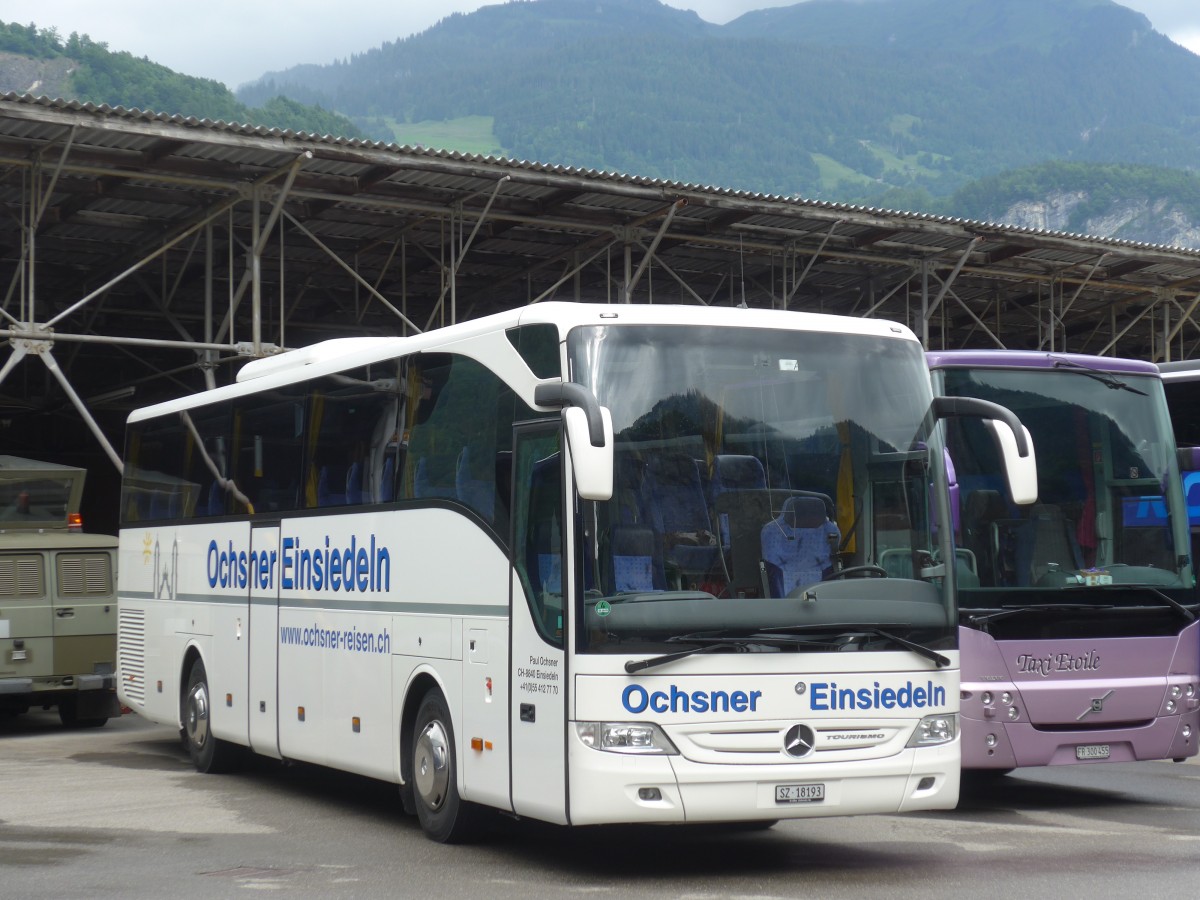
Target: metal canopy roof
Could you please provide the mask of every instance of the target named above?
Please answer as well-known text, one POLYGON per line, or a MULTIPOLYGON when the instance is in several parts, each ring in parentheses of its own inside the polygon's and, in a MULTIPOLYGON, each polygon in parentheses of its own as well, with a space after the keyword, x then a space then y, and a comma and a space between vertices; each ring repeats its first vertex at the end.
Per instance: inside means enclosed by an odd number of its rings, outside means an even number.
POLYGON ((402 334, 546 299, 701 304, 738 304, 889 318, 907 323, 931 349, 1007 346, 1161 359, 1192 357, 1200 340, 1200 326, 1190 318, 1200 299, 1200 251, 747 192, 552 165, 319 136, 10 94, 0 98, 0 266, 5 292, 0 334, 11 342, 0 373, 0 406, 10 411, 60 409, 82 416, 98 439, 118 443, 123 410, 232 379, 232 362, 336 336, 402 334))

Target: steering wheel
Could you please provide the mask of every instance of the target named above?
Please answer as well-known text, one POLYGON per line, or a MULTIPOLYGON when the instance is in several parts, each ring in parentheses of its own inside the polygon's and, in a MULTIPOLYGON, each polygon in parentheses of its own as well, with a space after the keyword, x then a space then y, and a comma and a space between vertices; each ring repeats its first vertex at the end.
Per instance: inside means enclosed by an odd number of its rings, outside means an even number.
POLYGON ((850 576, 875 577, 889 577, 887 570, 880 566, 871 564, 867 564, 848 567, 834 572, 823 579, 825 581, 835 580, 850 576))

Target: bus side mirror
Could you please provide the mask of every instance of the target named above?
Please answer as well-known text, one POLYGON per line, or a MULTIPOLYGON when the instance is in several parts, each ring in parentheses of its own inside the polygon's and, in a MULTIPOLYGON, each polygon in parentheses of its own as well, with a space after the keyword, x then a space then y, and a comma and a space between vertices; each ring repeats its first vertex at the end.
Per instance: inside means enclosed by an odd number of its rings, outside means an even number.
POLYGON ((1035 503, 1038 496, 1036 459, 1031 435, 1012 411, 1001 405, 977 398, 939 396, 934 398, 932 413, 937 418, 966 416, 983 418, 997 444, 1012 501, 1020 506, 1035 503))
POLYGON ((575 484, 580 497, 585 500, 606 501, 612 498, 614 478, 613 430, 610 411, 604 407, 598 408, 603 423, 604 439, 601 447, 594 446, 586 412, 579 407, 571 406, 563 410, 564 423, 571 456, 575 484))
POLYGON ((572 382, 547 382, 536 385, 534 395, 535 403, 542 406, 556 406, 562 408, 563 421, 571 454, 573 472, 578 494, 585 500, 605 501, 612 498, 614 477, 614 444, 611 414, 607 408, 601 407, 589 389, 580 384, 572 382))
POLYGON ((1031 435, 1023 425, 1020 426, 1028 446, 1028 454, 1022 457, 1019 452, 1017 438, 1009 424, 1000 420, 985 419, 984 423, 990 430, 999 449, 1011 498, 1017 505, 1028 505, 1036 502, 1038 498, 1037 470, 1031 435))

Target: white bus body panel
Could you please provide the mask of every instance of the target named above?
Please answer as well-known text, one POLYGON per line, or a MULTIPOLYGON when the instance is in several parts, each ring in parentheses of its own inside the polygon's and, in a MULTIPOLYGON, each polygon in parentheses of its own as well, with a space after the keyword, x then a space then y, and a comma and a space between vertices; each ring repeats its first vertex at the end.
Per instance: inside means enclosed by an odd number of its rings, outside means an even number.
MULTIPOLYGON (((274 758, 280 758, 279 737, 278 651, 279 643, 279 601, 278 578, 265 588, 257 581, 252 581, 250 589, 249 732, 250 746, 257 753, 274 758)), ((278 559, 280 530, 277 526, 255 527, 252 531, 252 546, 255 550, 273 552, 278 559)))
POLYGON ((147 529, 134 541, 128 528, 120 571, 122 604, 145 611, 144 700, 134 707, 152 720, 178 725, 185 654, 194 645, 204 659, 214 700, 211 721, 214 735, 277 756, 328 765, 392 781, 399 781, 399 721, 406 687, 422 662, 445 691, 454 715, 464 796, 508 807, 508 559, 471 519, 448 509, 430 508, 396 515, 373 513, 296 517, 269 528, 251 530, 247 523, 208 523, 147 529), (384 570, 366 575, 369 591, 301 588, 296 565, 299 550, 337 550, 343 557, 350 549, 387 554, 384 570), (231 553, 240 567, 253 549, 267 550, 267 568, 227 577, 231 553), (491 748, 476 754, 469 750, 472 736, 481 736, 491 748), (465 564, 452 566, 441 563, 448 545, 465 564), (464 695, 464 666, 471 675, 464 695), (279 593, 278 612, 268 601, 279 593), (371 585, 375 576, 387 579, 387 584, 371 585), (254 671, 248 671, 252 643, 254 671))
MULTIPOLYGON (((959 792, 959 741, 917 750, 906 746, 919 719, 928 714, 956 714, 959 707, 957 652, 950 653, 952 668, 914 671, 911 653, 873 653, 751 655, 758 674, 746 674, 745 656, 701 655, 633 676, 622 673, 574 675, 577 720, 656 723, 680 752, 676 755, 631 755, 593 750, 569 733, 571 822, 576 825, 615 821, 690 822, 792 818, 955 807, 959 792), (799 722, 810 726, 817 735, 813 751, 800 759, 784 751, 785 733, 799 722), (823 784, 825 800, 807 803, 777 803, 776 785, 823 784), (821 670, 796 671, 805 661, 820 662, 821 670), (660 796, 647 798, 638 794, 643 788, 657 788, 660 796)), ((589 659, 589 670, 603 667, 589 659)))

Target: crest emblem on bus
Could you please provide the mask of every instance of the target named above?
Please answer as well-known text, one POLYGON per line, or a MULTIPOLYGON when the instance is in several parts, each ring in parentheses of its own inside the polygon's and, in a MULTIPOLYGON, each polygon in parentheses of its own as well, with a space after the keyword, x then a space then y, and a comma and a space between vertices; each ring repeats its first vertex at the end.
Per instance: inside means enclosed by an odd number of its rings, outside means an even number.
POLYGON ((165 558, 156 539, 153 551, 154 571, 155 599, 162 599, 173 600, 176 592, 175 574, 178 560, 178 542, 173 542, 169 562, 165 558))
POLYGON ((1082 721, 1089 713, 1099 713, 1103 711, 1104 702, 1116 691, 1110 690, 1105 694, 1099 698, 1095 698, 1090 701, 1090 706, 1086 709, 1077 717, 1077 721, 1082 721))
POLYGON ((803 724, 797 724, 788 729, 784 736, 783 747, 786 753, 796 758, 802 758, 811 754, 815 748, 815 733, 811 727, 803 724))

